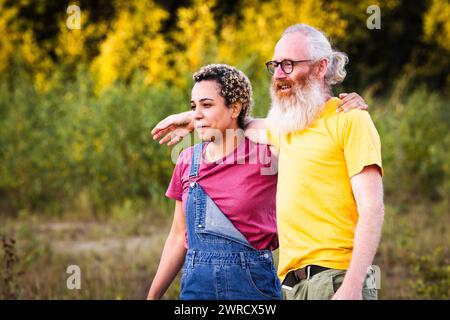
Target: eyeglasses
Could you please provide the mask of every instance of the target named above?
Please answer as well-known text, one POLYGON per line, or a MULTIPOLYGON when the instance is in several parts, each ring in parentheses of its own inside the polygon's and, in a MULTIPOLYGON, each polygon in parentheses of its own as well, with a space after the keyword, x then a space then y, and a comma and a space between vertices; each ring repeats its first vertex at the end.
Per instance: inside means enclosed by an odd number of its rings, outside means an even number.
POLYGON ((307 60, 301 60, 295 61, 286 59, 280 62, 274 61, 272 61, 266 62, 266 66, 269 73, 273 75, 278 66, 281 65, 281 68, 284 73, 289 74, 293 72, 294 66, 296 63, 312 61, 311 59, 307 60))

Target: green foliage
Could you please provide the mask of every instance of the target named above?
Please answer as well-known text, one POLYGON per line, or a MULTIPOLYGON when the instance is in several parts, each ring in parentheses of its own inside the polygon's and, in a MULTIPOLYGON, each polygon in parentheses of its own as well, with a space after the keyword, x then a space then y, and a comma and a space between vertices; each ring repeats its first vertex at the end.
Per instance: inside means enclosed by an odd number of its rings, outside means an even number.
POLYGON ((93 93, 91 82, 86 74, 81 74, 76 81, 44 93, 37 93, 27 81, 14 81, 11 91, 5 84, 0 87, 1 104, 0 133, 0 203, 3 208, 15 212, 22 210, 39 210, 60 212, 70 206, 81 191, 87 190, 94 211, 105 210, 114 204, 121 203, 128 198, 149 200, 156 191, 159 198, 171 174, 172 164, 169 150, 151 142, 150 130, 162 117, 185 108, 185 93, 162 86, 146 87, 138 76, 129 87, 121 84, 111 87, 98 96, 93 93))
POLYGON ((449 101, 437 94, 429 91, 424 86, 407 94, 402 99, 398 99, 393 96, 378 108, 379 103, 373 102, 373 115, 382 140, 382 151, 385 170, 385 182, 386 194, 400 202, 410 199, 425 199, 436 200, 449 196, 440 191, 447 183, 448 177, 448 164, 450 160, 448 151, 450 147, 449 142, 450 122, 448 121, 449 101))
POLYGON ((440 247, 438 247, 430 254, 418 257, 416 254, 412 254, 411 259, 411 268, 413 274, 417 279, 410 282, 410 284, 419 298, 424 299, 443 299, 448 300, 450 297, 450 261, 444 250, 440 247))

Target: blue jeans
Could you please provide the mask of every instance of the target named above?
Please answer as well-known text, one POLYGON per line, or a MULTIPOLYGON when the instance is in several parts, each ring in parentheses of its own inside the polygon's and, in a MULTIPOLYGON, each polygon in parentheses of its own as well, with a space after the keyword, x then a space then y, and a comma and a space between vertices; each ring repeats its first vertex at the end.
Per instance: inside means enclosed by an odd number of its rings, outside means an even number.
POLYGON ((186 218, 188 245, 188 250, 183 268, 180 299, 199 300, 203 299, 212 300, 218 299, 225 300, 257 300, 282 299, 281 286, 276 273, 271 252, 267 250, 256 250, 234 226, 195 180, 198 175, 202 144, 197 144, 194 148, 190 171, 190 185, 186 208, 186 218))

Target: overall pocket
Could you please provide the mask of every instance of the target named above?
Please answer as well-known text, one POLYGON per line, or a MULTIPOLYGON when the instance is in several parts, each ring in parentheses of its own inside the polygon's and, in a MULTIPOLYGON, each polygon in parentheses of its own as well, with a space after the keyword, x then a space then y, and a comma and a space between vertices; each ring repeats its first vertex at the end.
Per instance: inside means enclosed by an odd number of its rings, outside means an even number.
POLYGON ((282 298, 281 289, 281 285, 275 270, 272 263, 266 262, 261 263, 251 263, 247 264, 245 271, 246 271, 248 280, 251 286, 255 291, 265 299, 278 300, 282 298))

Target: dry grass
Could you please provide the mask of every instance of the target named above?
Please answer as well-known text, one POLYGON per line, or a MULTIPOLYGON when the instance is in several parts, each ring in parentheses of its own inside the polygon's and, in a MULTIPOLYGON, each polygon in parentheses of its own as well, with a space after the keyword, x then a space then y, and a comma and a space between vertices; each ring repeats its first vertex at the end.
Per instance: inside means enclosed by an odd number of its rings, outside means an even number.
MULTIPOLYGON (((7 241, 14 239, 15 243, 9 246, 9 258, 5 254, 5 244, 0 250, 1 263, 0 272, 0 279, 8 278, 8 286, 0 286, 0 298, 21 299, 144 299, 157 267, 165 238, 169 229, 171 219, 170 215, 147 212, 136 215, 117 216, 107 219, 94 220, 70 215, 57 219, 52 219, 39 216, 30 216, 0 221, 0 233, 6 236, 7 241), (81 290, 69 290, 65 284, 69 275, 65 271, 69 265, 78 265, 81 270, 81 290)), ((383 238, 375 262, 381 269, 382 273, 380 299, 450 298, 450 288, 449 251, 450 236, 449 213, 439 205, 412 205, 405 208, 387 205, 383 238), (441 259, 432 255, 437 248, 441 248, 441 259), (431 272, 426 265, 430 265, 434 268, 431 272), (421 259, 429 256, 430 261, 421 259)), ((177 299, 179 290, 179 277, 164 297, 166 299, 177 299)))
POLYGON ((409 205, 405 208, 387 205, 382 240, 375 261, 381 268, 382 279, 380 295, 380 299, 450 299, 450 214, 439 204, 423 204, 409 205), (429 295, 425 294, 421 288, 421 282, 430 290, 440 287, 439 292, 429 295), (424 265, 422 258, 430 259, 424 265))
MULTIPOLYGON (((7 238, 15 240, 16 264, 8 269, 2 265, 3 273, 13 275, 9 291, 5 288, 0 291, 0 298, 39 299, 144 299, 157 267, 162 248, 169 228, 168 217, 155 217, 150 214, 146 216, 137 216, 126 219, 120 219, 75 221, 71 218, 51 219, 39 218, 35 216, 22 219, 2 221, 2 232, 7 238), (66 283, 69 276, 66 272, 68 265, 78 265, 81 271, 81 289, 68 290, 66 283)), ((177 298, 179 288, 176 282, 164 298, 177 298)))

